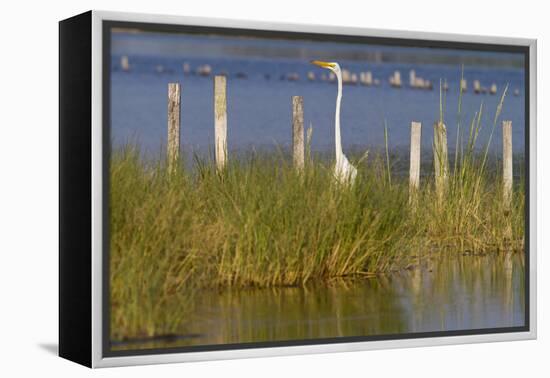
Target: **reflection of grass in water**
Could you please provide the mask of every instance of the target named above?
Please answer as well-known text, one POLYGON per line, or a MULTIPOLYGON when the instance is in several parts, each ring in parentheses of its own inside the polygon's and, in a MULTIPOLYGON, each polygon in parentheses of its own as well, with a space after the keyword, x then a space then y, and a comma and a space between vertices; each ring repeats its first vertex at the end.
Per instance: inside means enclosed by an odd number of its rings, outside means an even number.
POLYGON ((478 328, 520 326, 524 320, 524 290, 521 286, 524 281, 524 268, 520 254, 500 256, 465 256, 455 253, 433 253, 416 260, 421 267, 369 279, 359 278, 336 279, 329 282, 312 282, 303 286, 293 287, 202 289, 195 300, 194 314, 189 319, 189 332, 178 337, 148 338, 113 344, 114 350, 183 347, 187 346, 345 337, 400 334, 415 332, 439 331, 478 328))

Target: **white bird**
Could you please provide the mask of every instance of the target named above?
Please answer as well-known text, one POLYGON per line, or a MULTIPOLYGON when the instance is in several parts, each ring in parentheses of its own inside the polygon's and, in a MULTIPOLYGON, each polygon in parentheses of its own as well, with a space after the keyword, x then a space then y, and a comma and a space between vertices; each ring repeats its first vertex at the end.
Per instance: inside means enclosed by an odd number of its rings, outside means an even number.
POLYGON ((342 76, 339 64, 335 62, 326 62, 315 60, 311 62, 311 63, 323 68, 328 69, 334 73, 337 79, 338 89, 336 102, 335 121, 335 148, 336 162, 334 170, 334 176, 338 182, 348 184, 353 184, 357 174, 357 169, 352 165, 344 154, 342 149, 340 123, 340 109, 342 94, 342 76))

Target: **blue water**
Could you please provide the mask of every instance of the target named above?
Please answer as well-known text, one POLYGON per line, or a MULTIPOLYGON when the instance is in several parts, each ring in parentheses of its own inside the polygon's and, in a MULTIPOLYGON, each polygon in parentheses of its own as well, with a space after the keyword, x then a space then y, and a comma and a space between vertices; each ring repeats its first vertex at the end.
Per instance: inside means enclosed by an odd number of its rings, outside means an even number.
MULTIPOLYGON (((210 64, 214 73, 227 73, 228 117, 228 147, 230 151, 258 148, 287 147, 291 142, 291 97, 298 94, 304 97, 305 125, 313 127, 312 148, 316 151, 332 151, 334 138, 334 113, 337 88, 335 84, 321 81, 309 82, 306 77, 307 71, 313 71, 318 77, 327 71, 310 64, 309 50, 299 57, 269 59, 224 52, 225 41, 221 38, 204 38, 167 35, 147 36, 122 34, 115 36, 112 51, 111 99, 112 139, 115 146, 131 141, 138 141, 143 150, 156 154, 166 145, 167 103, 167 83, 180 82, 182 86, 181 139, 183 149, 189 151, 206 151, 212 146, 214 137, 213 118, 213 78, 183 74, 182 64, 187 61, 193 70, 204 64, 210 64), (131 67, 130 72, 122 72, 119 64, 121 55, 128 55, 131 67), (298 73, 301 80, 294 82, 279 79, 290 72, 298 73), (156 67, 162 66, 164 73, 158 73, 156 67), (246 74, 247 78, 236 77, 238 73, 246 74)), ((445 93, 444 107, 450 148, 454 148, 457 126, 457 114, 461 65, 384 63, 369 63, 337 59, 341 46, 307 41, 308 46, 330 49, 342 68, 353 72, 370 71, 382 82, 379 87, 344 85, 341 121, 344 150, 382 146, 384 142, 384 120, 388 124, 390 148, 408 147, 410 121, 420 121, 423 125, 422 140, 423 148, 431 148, 433 124, 439 117, 439 81, 447 79, 449 91, 445 93), (415 70, 417 75, 434 82, 434 90, 417 90, 408 88, 408 76, 411 69, 415 70), (396 70, 400 71, 404 85, 402 89, 390 88, 387 78, 396 70)), ((524 71, 520 68, 465 65, 464 76, 468 81, 468 92, 462 96, 462 127, 466 129, 483 102, 482 125, 478 146, 483 146, 488 140, 498 102, 505 85, 509 87, 500 119, 512 120, 514 152, 524 152, 525 113, 524 104, 524 71), (497 95, 475 95, 472 90, 472 81, 477 78, 485 88, 496 82, 498 89, 497 95), (517 88, 519 95, 512 94, 517 88)), ((500 151, 502 134, 499 121, 490 145, 494 151, 500 151)), ((419 54, 429 53, 451 54, 451 51, 428 49, 408 49, 419 54)), ((295 45, 300 41, 268 41, 276 47, 295 45)), ((475 56, 489 53, 469 52, 475 56)), ((504 60, 512 54, 502 54, 504 60)), ((393 52, 401 48, 391 47, 393 52)))

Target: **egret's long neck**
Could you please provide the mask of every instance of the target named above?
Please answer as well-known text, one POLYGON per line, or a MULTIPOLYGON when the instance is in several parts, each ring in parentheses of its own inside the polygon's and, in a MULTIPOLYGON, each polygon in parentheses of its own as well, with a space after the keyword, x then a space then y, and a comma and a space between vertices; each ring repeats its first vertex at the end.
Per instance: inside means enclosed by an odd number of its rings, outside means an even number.
POLYGON ((340 109, 342 94, 342 79, 341 74, 339 71, 336 76, 337 76, 338 91, 337 96, 336 102, 335 121, 335 146, 336 160, 338 161, 341 157, 343 155, 341 139, 340 120, 340 109))

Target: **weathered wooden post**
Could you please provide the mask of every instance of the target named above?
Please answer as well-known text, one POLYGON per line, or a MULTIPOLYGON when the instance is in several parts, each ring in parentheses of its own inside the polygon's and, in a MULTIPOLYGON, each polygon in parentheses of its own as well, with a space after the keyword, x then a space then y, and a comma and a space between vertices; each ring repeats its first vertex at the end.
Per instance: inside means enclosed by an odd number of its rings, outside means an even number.
POLYGON ((512 201, 513 185, 513 166, 512 137, 512 121, 503 121, 502 125, 503 127, 503 200, 505 208, 508 212, 510 210, 512 201))
POLYGON ((445 125, 441 122, 436 122, 434 125, 434 139, 433 150, 434 158, 435 180, 436 192, 438 200, 442 200, 445 194, 448 180, 448 163, 447 140, 447 134, 445 125))
POLYGON ((306 132, 306 150, 307 160, 308 164, 312 164, 311 142, 312 138, 313 130, 311 122, 306 132))
POLYGON ((226 77, 222 75, 216 75, 214 78, 214 112, 215 134, 215 157, 218 171, 224 169, 227 159, 227 109, 226 86, 226 77))
POLYGON ((465 79, 461 79, 460 84, 460 88, 462 92, 466 92, 467 90, 467 80, 465 79))
POLYGON ((473 89, 475 94, 477 94, 481 93, 481 85, 479 80, 474 80, 473 83, 473 89))
POLYGON ((503 198, 505 226, 504 235, 505 247, 508 247, 507 242, 511 244, 513 238, 513 234, 511 217, 511 213, 513 193, 513 161, 512 138, 512 122, 507 120, 502 122, 503 130, 503 198))
POLYGON ((395 88, 401 88, 402 84, 400 71, 394 71, 393 75, 391 77, 390 75, 389 81, 390 85, 395 88))
POLYGON ((409 73, 409 85, 412 89, 413 88, 416 86, 416 75, 415 70, 410 70, 409 73))
POLYGON ((409 194, 409 203, 413 203, 416 197, 417 190, 419 189, 420 172, 421 144, 421 122, 412 122, 411 125, 410 153, 410 171, 409 194))
POLYGON ((120 58, 120 65, 122 70, 126 72, 130 70, 130 67, 129 60, 128 56, 125 55, 120 58))
POLYGON ((302 170, 304 167, 304 128, 303 105, 303 96, 292 96, 292 117, 293 139, 293 161, 294 165, 298 170, 302 170))
POLYGON ((179 158, 180 142, 180 84, 178 83, 168 83, 168 135, 167 152, 168 168, 170 172, 173 172, 176 164, 179 158))
POLYGON ((370 86, 371 85, 373 84, 373 78, 372 73, 371 71, 367 71, 365 74, 365 83, 370 86))

